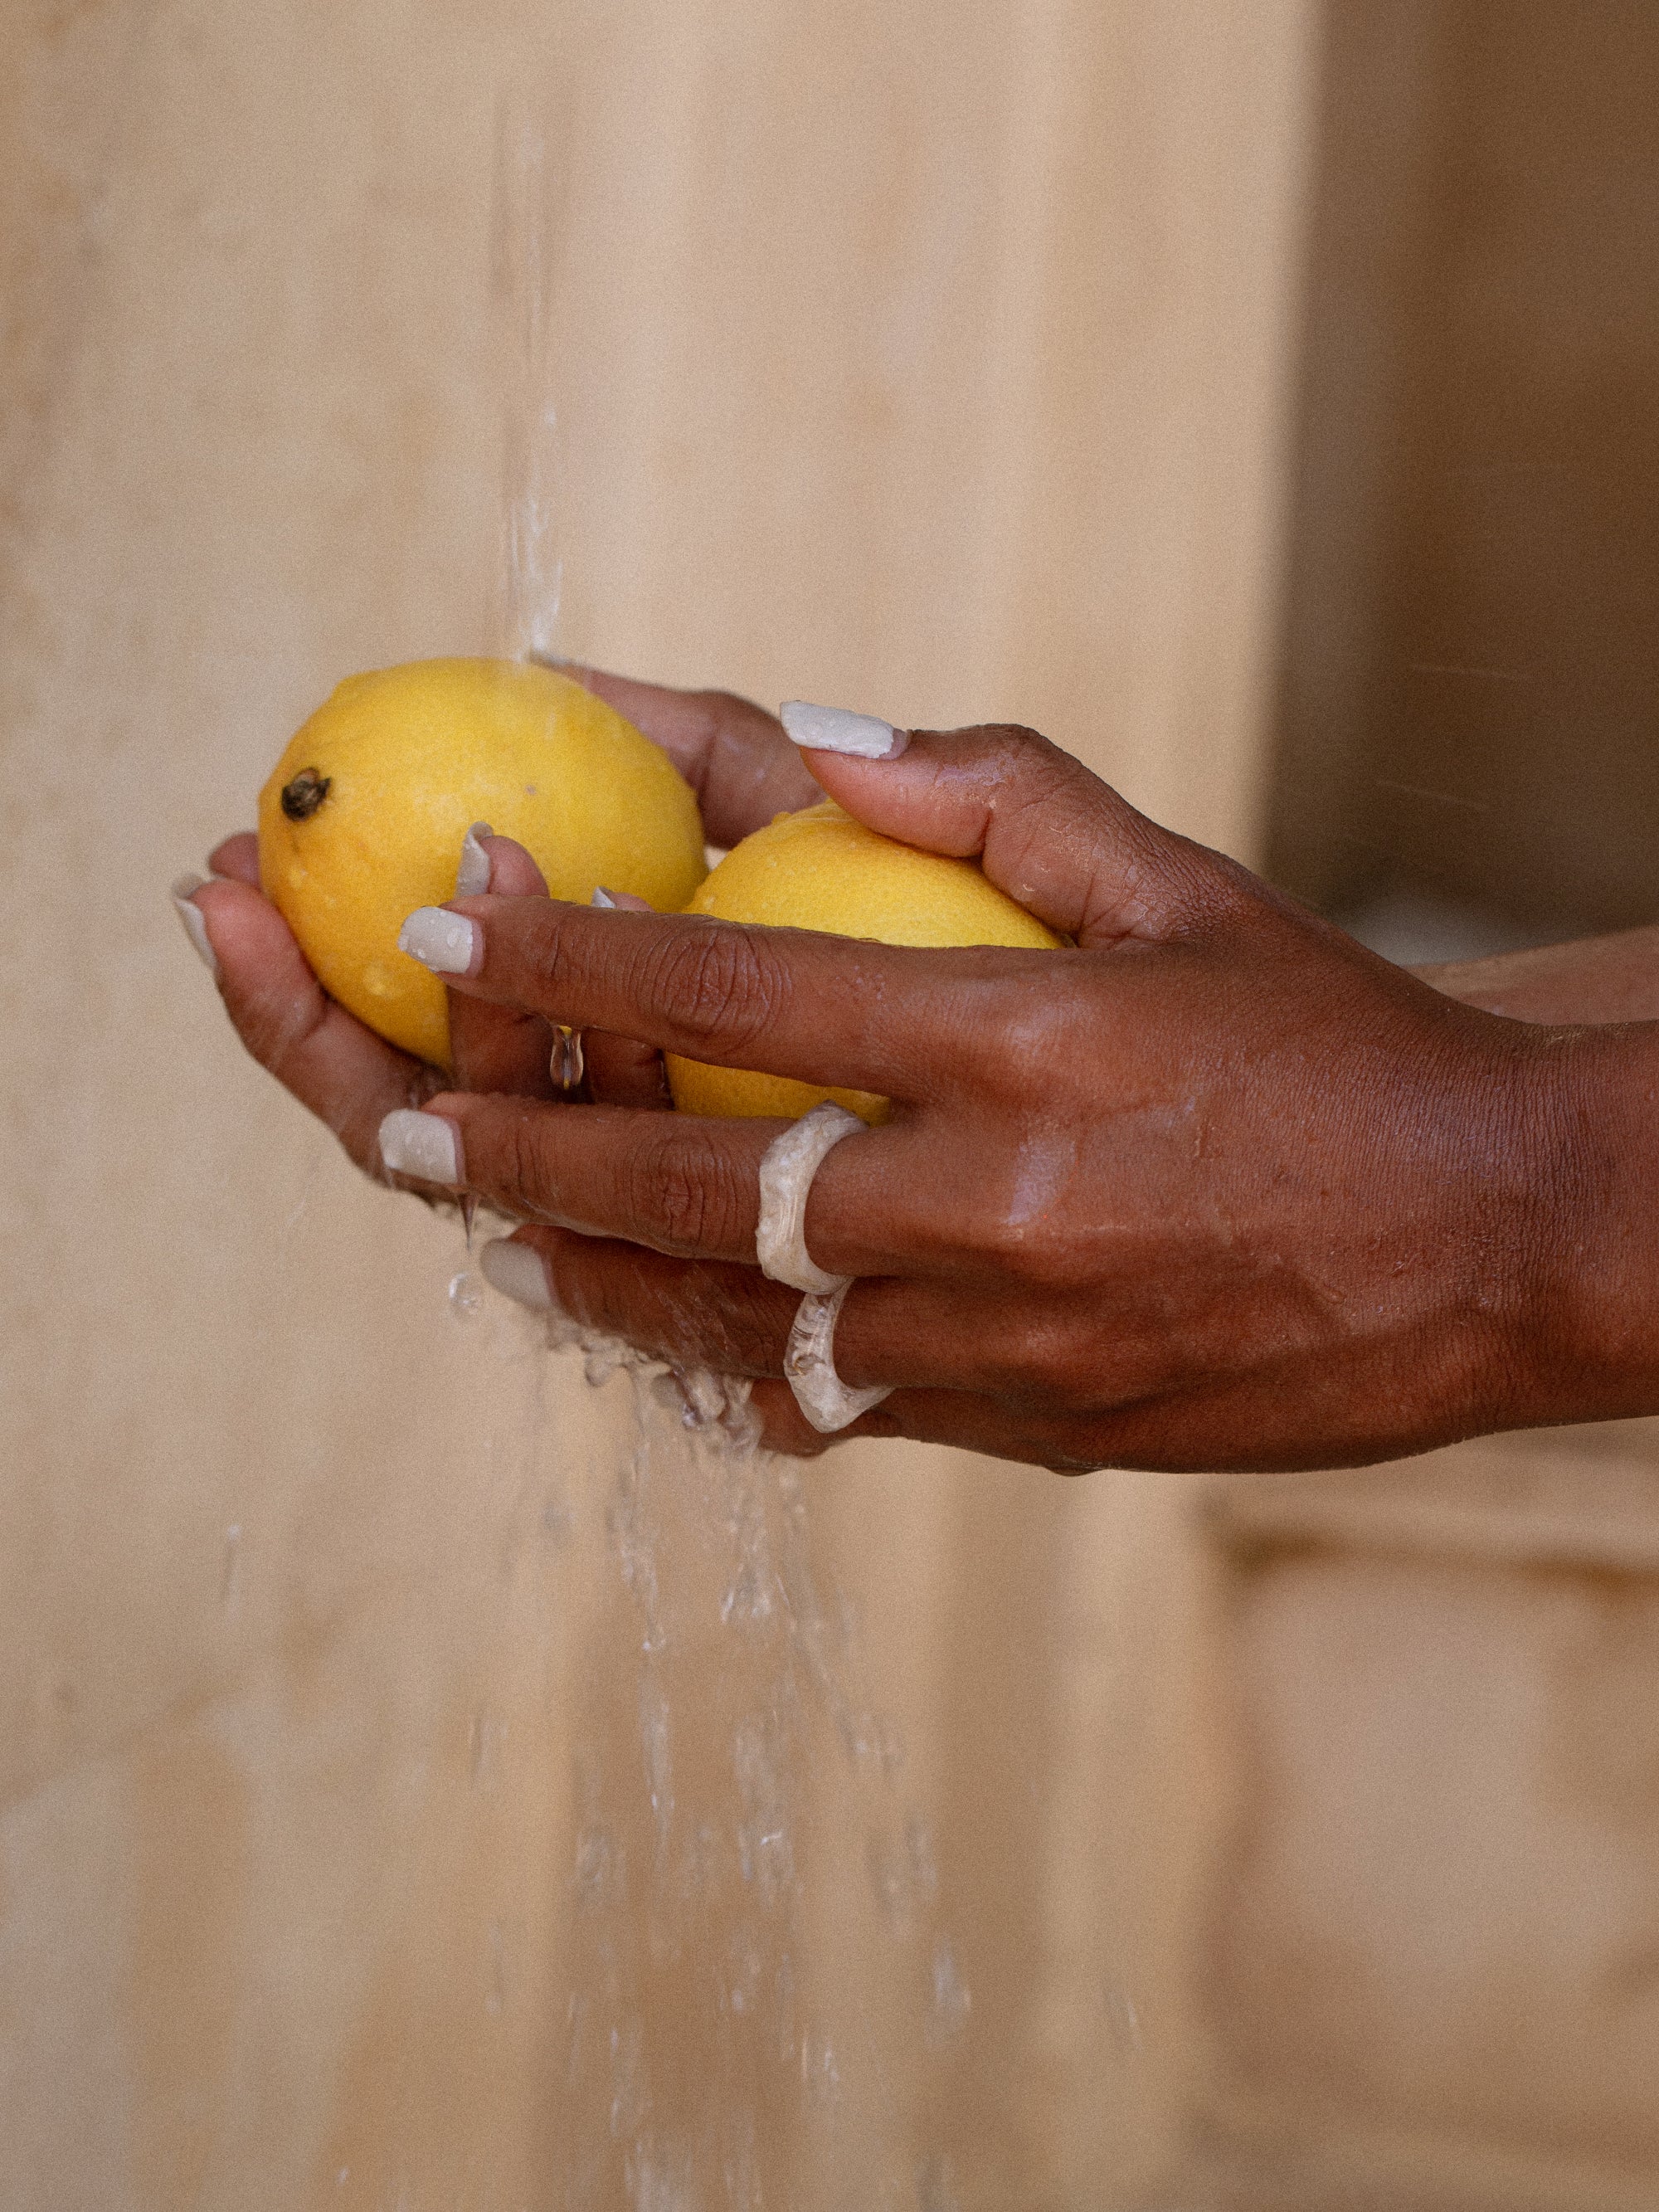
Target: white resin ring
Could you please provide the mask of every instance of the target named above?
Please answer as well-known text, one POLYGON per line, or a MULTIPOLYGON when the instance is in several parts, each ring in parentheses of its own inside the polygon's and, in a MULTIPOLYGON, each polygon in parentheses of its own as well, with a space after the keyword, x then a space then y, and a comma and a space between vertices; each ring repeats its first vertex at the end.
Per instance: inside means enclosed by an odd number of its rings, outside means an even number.
POLYGON ((824 1272, 811 1259, 805 1240, 805 1216, 812 1182, 823 1158, 840 1140, 866 1127, 858 1116, 827 1100, 786 1129, 769 1146, 759 1168, 759 1218, 757 1231, 757 1254, 763 1274, 807 1293, 825 1296, 844 1288, 852 1278, 824 1272))
POLYGON ((889 1396, 894 1385, 851 1388, 841 1381, 834 1364, 834 1334, 840 1310, 852 1285, 851 1279, 841 1279, 836 1288, 824 1295, 811 1293, 804 1296, 792 1329, 784 1361, 784 1375, 805 1419, 818 1433, 834 1434, 889 1396))

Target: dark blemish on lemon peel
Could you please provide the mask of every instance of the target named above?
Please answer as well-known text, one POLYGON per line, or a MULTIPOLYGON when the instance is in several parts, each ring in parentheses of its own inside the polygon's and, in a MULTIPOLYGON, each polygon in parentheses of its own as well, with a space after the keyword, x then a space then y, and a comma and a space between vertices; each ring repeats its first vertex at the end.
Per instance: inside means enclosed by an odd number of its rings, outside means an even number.
POLYGON ((297 773, 282 790, 280 800, 283 811, 290 821, 298 822, 307 819, 322 805, 331 787, 331 779, 322 775, 315 768, 307 768, 297 773))

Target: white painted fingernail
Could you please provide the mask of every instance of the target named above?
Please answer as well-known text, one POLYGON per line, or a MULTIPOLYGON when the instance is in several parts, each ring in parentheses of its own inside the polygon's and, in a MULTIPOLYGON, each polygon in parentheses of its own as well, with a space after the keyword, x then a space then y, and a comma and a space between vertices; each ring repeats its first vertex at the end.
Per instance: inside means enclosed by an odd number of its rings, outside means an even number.
POLYGON ((176 879, 171 887, 171 897, 189 940, 214 979, 219 979, 220 965, 209 937, 204 915, 193 901, 192 893, 203 887, 206 879, 194 873, 187 873, 176 879))
POLYGON ((492 871, 492 860, 480 841, 494 834, 491 825, 485 822, 476 822, 469 827, 463 842, 455 887, 455 896, 459 897, 484 895, 489 891, 492 871))
POLYGON ((482 933, 472 921, 434 906, 416 908, 404 921, 398 939, 398 949, 420 961, 434 972, 443 975, 465 975, 469 971, 482 933))
POLYGON ((499 1238, 483 1245, 478 1261, 486 1279, 501 1294, 526 1307, 542 1311, 553 1310, 554 1305, 543 1260, 532 1245, 499 1238))
POLYGON ((872 759, 893 759, 904 752, 909 741, 908 732, 901 731, 882 720, 842 709, 792 701, 784 702, 779 712, 787 735, 800 748, 872 759))
POLYGON ((456 1188, 461 1181, 459 1136, 455 1126, 442 1116, 412 1109, 397 1109, 386 1115, 379 1128, 379 1146, 386 1170, 456 1188))
POLYGON ((603 887, 595 887, 590 903, 595 908, 614 910, 617 907, 617 899, 603 887))

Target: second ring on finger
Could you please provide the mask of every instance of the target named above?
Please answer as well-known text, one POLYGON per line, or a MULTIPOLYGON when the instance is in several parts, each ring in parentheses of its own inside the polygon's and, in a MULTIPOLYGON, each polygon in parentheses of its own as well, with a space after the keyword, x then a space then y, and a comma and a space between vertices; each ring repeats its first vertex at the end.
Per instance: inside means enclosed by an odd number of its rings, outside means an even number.
MULTIPOLYGON (((802 1294, 737 1262, 682 1261, 636 1244, 538 1224, 484 1248, 481 1263, 488 1280, 521 1304, 560 1314, 586 1328, 622 1339, 654 1358, 753 1377, 781 1378, 802 1294)), ((854 1389, 883 1385, 995 1390, 1019 1386, 1006 1355, 1011 1339, 1005 1304, 932 1279, 867 1277, 854 1282, 841 1307, 835 1337, 835 1362, 841 1379, 854 1389)))

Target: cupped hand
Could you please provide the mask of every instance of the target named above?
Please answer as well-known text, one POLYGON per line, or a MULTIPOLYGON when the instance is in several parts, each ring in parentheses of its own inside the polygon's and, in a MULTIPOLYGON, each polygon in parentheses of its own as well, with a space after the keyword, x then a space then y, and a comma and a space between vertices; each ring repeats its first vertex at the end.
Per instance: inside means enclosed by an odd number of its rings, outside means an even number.
POLYGON ((384 1115, 415 1106, 445 1124, 459 1188, 524 1221, 509 1280, 528 1298, 673 1363, 751 1376, 770 1443, 797 1452, 823 1449, 780 1376, 798 1297, 756 1267, 758 1164, 779 1123, 700 1121, 663 1112, 660 1050, 889 1094, 890 1121, 838 1145, 815 1177, 805 1229, 817 1265, 856 1277, 835 1337, 842 1378, 893 1393, 849 1431, 929 1437, 1055 1467, 1279 1468, 1369 1462, 1486 1429, 1653 1409, 1651 1226, 1617 1162, 1641 1157, 1655 1031, 1534 1029, 1457 1004, 1376 958, 1224 859, 1158 829, 1043 739, 1018 729, 915 734, 901 757, 871 762, 815 752, 811 776, 773 717, 722 694, 679 694, 576 671, 666 747, 698 792, 711 837, 727 843, 824 788, 861 820, 921 847, 980 858, 989 877, 1074 944, 1060 953, 908 951, 799 933, 555 904, 520 848, 490 840, 491 895, 452 902, 476 925, 468 974, 449 977, 456 1067, 449 1078, 395 1051, 325 996, 258 884, 253 839, 233 838, 213 856, 219 880, 196 891, 231 1015, 248 1047, 377 1174, 384 1115), (591 1103, 556 1103, 546 1056, 556 1022, 586 1031, 591 1103))
MULTIPOLYGON (((899 758, 811 757, 817 781, 861 821, 920 847, 980 859, 989 878, 1073 944, 1061 951, 932 951, 502 896, 453 902, 473 927, 456 994, 523 1017, 551 1016, 692 1058, 887 1094, 891 1119, 837 1145, 817 1171, 805 1240, 818 1267, 854 1278, 834 1343, 842 1381, 893 1391, 850 1431, 938 1440, 1055 1467, 1288 1468, 1374 1462, 1479 1431, 1644 1407, 1643 1382, 1594 1340, 1580 1286, 1589 1240, 1605 1283, 1639 1263, 1607 1230, 1601 1159, 1585 1133, 1601 1105, 1608 1032, 1539 1030, 1455 1003, 1372 955, 1220 856, 1157 828, 1068 757, 1026 730, 915 733, 899 758)), ((524 1296, 674 1363, 751 1376, 770 1441, 794 1451, 822 1449, 780 1378, 798 1297, 755 1267, 759 1161, 781 1126, 446 1092, 423 1106, 447 1126, 455 1182, 529 1224, 513 1240, 540 1262, 495 1270, 524 1296)))

